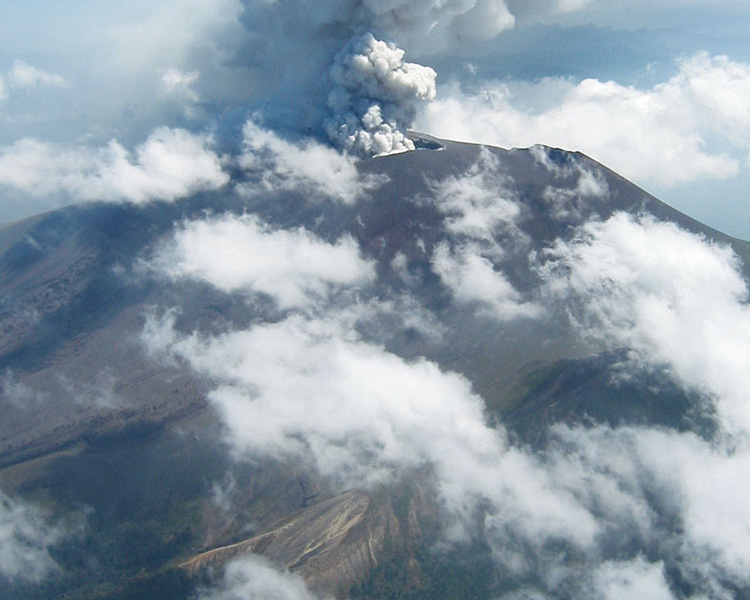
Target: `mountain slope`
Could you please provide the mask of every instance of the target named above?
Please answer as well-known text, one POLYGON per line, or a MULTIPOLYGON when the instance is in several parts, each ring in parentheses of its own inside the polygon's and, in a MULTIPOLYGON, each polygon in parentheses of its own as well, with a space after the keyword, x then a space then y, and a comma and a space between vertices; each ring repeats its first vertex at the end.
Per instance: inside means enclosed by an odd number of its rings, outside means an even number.
MULTIPOLYGON (((488 421, 505 423, 508 437, 526 447, 545 449, 550 425, 594 422, 620 426, 650 424, 711 437, 716 427, 712 410, 667 371, 655 369, 629 380, 616 377, 630 353, 580 334, 580 322, 567 319, 575 300, 551 297, 547 267, 555 245, 580 240, 586 223, 605 223, 623 213, 635 222, 671 223, 706 240, 729 245, 749 265, 748 244, 720 234, 670 208, 587 157, 553 149, 503 150, 418 137, 417 151, 358 162, 359 199, 352 203, 290 176, 273 183, 239 172, 238 186, 171 204, 126 205, 94 204, 70 207, 0 228, 0 374, 0 491, 43 505, 57 524, 84 519, 88 524, 48 550, 60 568, 43 585, 12 579, 15 597, 165 597, 164 586, 185 598, 210 565, 222 566, 240 554, 260 553, 302 575, 314 590, 344 597, 351 591, 369 597, 383 594, 383 580, 400 581, 387 594, 432 595, 443 584, 435 564, 454 574, 461 557, 431 550, 442 538, 440 523, 449 521, 435 495, 434 465, 392 458, 371 478, 358 479, 358 469, 382 446, 365 447, 350 473, 325 473, 313 440, 300 456, 269 441, 267 452, 237 446, 239 434, 218 395, 227 385, 216 365, 201 367, 197 359, 242 330, 248 335, 304 319, 303 328, 341 318, 347 332, 330 347, 350 344, 361 356, 381 352, 411 367, 457 373, 484 402, 488 421), (353 246, 364 281, 352 292, 326 271, 324 283, 294 280, 296 299, 287 301, 276 279, 255 278, 248 289, 210 283, 223 268, 220 260, 203 276, 177 272, 176 240, 192 232, 191 223, 221 224, 236 219, 268 245, 280 230, 307 240, 308 248, 353 246), (169 319, 171 338, 159 349, 154 331, 169 319), (387 473, 420 474, 414 488, 387 473)), ((468 598, 510 589, 506 571, 490 569, 485 582, 467 590, 468 598)), ((482 533, 463 554, 476 557, 475 566, 493 563, 482 533)), ((236 260, 263 261, 255 255, 236 260)))

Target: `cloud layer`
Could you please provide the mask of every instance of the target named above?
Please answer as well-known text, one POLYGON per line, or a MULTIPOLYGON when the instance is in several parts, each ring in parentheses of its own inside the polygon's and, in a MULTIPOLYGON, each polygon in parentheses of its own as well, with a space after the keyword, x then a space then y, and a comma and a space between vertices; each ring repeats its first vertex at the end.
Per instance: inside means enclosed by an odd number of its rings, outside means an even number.
POLYGON ((439 99, 424 109, 416 125, 420 129, 446 138, 489 143, 506 147, 527 147, 539 143, 582 151, 637 182, 667 186, 707 178, 723 178, 736 175, 745 165, 750 147, 750 114, 744 101, 750 90, 750 66, 727 58, 700 53, 679 62, 677 74, 667 81, 647 89, 621 85, 613 81, 586 79, 578 83, 545 80, 531 86, 534 95, 547 95, 544 108, 535 112, 525 109, 523 95, 530 91, 501 82, 480 84, 479 93, 466 93, 454 84, 441 88, 439 99))
POLYGON ((277 134, 259 125, 250 118, 243 127, 243 151, 238 158, 237 163, 247 174, 249 182, 238 186, 247 193, 253 194, 259 185, 263 191, 300 190, 349 204, 353 203, 377 182, 361 178, 356 166, 356 159, 310 138, 295 144, 283 139, 277 134))
POLYGON ((316 596, 309 592, 301 578, 280 570, 260 557, 247 557, 232 561, 224 572, 221 584, 215 589, 203 591, 199 596, 201 600, 316 600, 316 596))
POLYGON ((724 431, 735 433, 750 432, 750 417, 745 391, 750 364, 750 317, 747 285, 739 269, 738 259, 729 247, 710 243, 671 224, 661 223, 645 217, 639 221, 620 212, 605 222, 592 222, 582 228, 577 238, 569 243, 559 242, 548 251, 551 261, 545 267, 550 292, 567 299, 573 317, 585 335, 597 337, 611 347, 624 346, 631 349, 637 359, 656 366, 666 365, 675 377, 687 387, 697 389, 714 397, 724 431))
POLYGON ((136 148, 134 156, 114 139, 106 148, 95 150, 84 148, 65 148, 30 138, 23 139, 10 146, 0 148, 0 185, 19 191, 34 197, 60 197, 69 201, 128 201, 138 203, 154 200, 173 200, 207 189, 217 189, 228 183, 229 177, 223 170, 220 157, 212 148, 212 139, 204 135, 196 135, 181 129, 159 128, 153 132, 143 144, 136 148))
POLYGON ((158 260, 165 272, 172 277, 189 277, 208 282, 220 289, 229 292, 261 293, 272 297, 281 308, 308 307, 337 288, 369 284, 374 279, 374 265, 361 257, 357 243, 347 235, 334 244, 329 244, 302 228, 291 231, 271 229, 252 216, 226 217, 191 222, 175 235, 174 244, 165 250, 158 260))
POLYGON ((0 576, 12 582, 23 581, 38 583, 58 568, 48 550, 63 538, 65 532, 50 524, 48 515, 35 505, 12 498, 0 492, 0 576))
MULTIPOLYGON (((509 598, 621 598, 636 593, 658 598, 680 598, 685 595, 727 598, 749 586, 750 558, 745 545, 749 490, 741 482, 750 460, 750 425, 744 400, 750 352, 747 289, 738 259, 730 249, 650 217, 617 213, 608 219, 584 221, 540 253, 526 256, 522 217, 510 179, 485 173, 496 168, 486 157, 463 177, 447 177, 430 191, 451 243, 436 244, 430 255, 432 268, 453 295, 456 308, 474 302, 499 321, 568 319, 578 336, 601 349, 627 349, 628 362, 617 367, 619 378, 659 370, 699 396, 705 410, 718 416, 716 436, 646 426, 554 425, 544 446, 533 448, 515 443, 502 424, 491 423, 482 400, 465 377, 424 358, 409 361, 366 337, 366 326, 385 300, 368 300, 365 284, 377 283, 375 272, 351 238, 326 243, 303 230, 271 230, 252 217, 223 217, 186 224, 173 240, 168 269, 172 275, 189 276, 224 290, 267 294, 284 312, 280 319, 217 335, 177 331, 172 315, 151 319, 143 337, 151 350, 184 362, 214 384, 210 397, 226 424, 228 438, 239 457, 267 456, 300 460, 342 489, 391 481, 415 468, 430 467, 443 511, 446 539, 463 539, 480 523, 500 576, 516 585, 509 598), (514 290, 491 260, 502 262, 509 254, 530 263, 543 282, 531 303, 514 290), (260 260, 263 247, 278 248, 272 260, 260 260), (331 268, 344 256, 353 269, 331 268), (306 260, 319 252, 319 266, 306 260)), ((575 163, 555 164, 543 149, 536 149, 536 160, 577 185, 577 196, 607 201, 608 187, 601 177, 575 163)), ((399 304, 403 320, 429 312, 413 300, 399 304)), ((556 191, 557 201, 579 207, 556 191)))

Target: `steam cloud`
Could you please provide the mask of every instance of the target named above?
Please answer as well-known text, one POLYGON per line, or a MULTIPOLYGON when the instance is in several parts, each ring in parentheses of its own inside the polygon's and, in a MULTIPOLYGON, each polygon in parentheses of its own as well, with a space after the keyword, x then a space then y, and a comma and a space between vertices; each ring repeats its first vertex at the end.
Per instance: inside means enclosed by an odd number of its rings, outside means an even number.
MULTIPOLYGON (((424 58, 454 48, 468 40, 488 39, 513 26, 514 18, 503 1, 497 0, 429 0, 424 2, 369 0, 330 0, 317 4, 313 12, 302 0, 268 3, 245 0, 243 21, 250 34, 248 65, 259 72, 259 85, 266 87, 270 110, 278 110, 279 102, 298 116, 297 128, 320 131, 339 148, 358 156, 368 156, 414 149, 406 134, 415 119, 417 103, 432 101, 435 97, 435 72, 429 67, 404 61, 405 51, 424 58), (290 49, 285 31, 295 30, 297 46, 290 49), (294 98, 296 104, 289 108, 289 98, 294 98)), ((287 128, 293 118, 286 112, 281 120, 287 128)))
POLYGON ((404 52, 393 44, 377 40, 370 32, 360 37, 354 37, 336 57, 330 74, 334 87, 329 95, 327 104, 334 114, 324 125, 329 138, 338 146, 349 152, 364 156, 384 154, 414 149, 414 143, 404 135, 416 117, 415 101, 432 101, 435 97, 435 83, 436 73, 428 67, 403 61, 404 52))

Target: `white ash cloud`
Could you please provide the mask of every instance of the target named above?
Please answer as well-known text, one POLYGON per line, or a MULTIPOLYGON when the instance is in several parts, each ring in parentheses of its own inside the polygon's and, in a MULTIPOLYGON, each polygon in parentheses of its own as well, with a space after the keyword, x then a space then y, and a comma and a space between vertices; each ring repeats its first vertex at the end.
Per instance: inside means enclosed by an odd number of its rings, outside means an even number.
POLYGON ((414 144, 405 134, 415 119, 417 102, 429 102, 435 99, 435 71, 428 67, 403 61, 404 51, 392 44, 375 38, 370 32, 361 36, 354 37, 336 56, 330 71, 330 77, 333 86, 328 96, 327 105, 334 115, 324 122, 324 128, 329 138, 334 144, 348 152, 363 156, 387 154, 414 149, 414 144))
POLYGON ((50 548, 64 538, 65 532, 50 522, 49 516, 45 511, 34 504, 10 497, 0 491, 0 577, 13 582, 21 581, 39 583, 60 569, 50 554, 50 548))
POLYGON ((336 289, 369 284, 374 278, 374 265, 362 257, 357 243, 350 237, 344 236, 335 243, 328 243, 303 228, 292 230, 274 230, 252 215, 237 217, 227 216, 186 223, 175 235, 174 241, 164 249, 157 261, 162 270, 172 277, 187 277, 205 281, 226 292, 262 293, 272 297, 281 308, 309 307, 336 289))
POLYGON ((223 169, 221 157, 212 149, 213 142, 210 136, 191 133, 182 129, 171 129, 164 127, 156 130, 132 153, 114 139, 106 148, 93 149, 84 147, 68 148, 26 137, 12 145, 0 148, 0 186, 7 187, 34 197, 57 197, 79 201, 125 201, 140 203, 156 200, 171 201, 204 190, 221 188, 228 183, 229 177, 223 169))

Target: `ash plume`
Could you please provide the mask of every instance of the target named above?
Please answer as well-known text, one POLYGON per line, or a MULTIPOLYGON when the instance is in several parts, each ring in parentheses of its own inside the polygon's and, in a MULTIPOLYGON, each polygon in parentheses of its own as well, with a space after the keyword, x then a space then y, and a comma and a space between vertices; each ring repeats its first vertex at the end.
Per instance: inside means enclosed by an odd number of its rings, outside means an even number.
POLYGON ((394 44, 377 39, 370 33, 352 38, 336 57, 329 75, 333 86, 326 103, 334 114, 324 122, 325 130, 330 140, 337 146, 351 153, 364 156, 390 153, 414 149, 414 143, 404 135, 415 119, 416 113, 415 103, 419 101, 429 102, 435 98, 435 71, 428 67, 403 61, 404 51, 394 44))
POLYGON ((267 102, 266 122, 271 126, 315 133, 344 151, 360 157, 413 149, 413 144, 405 135, 414 122, 417 104, 434 100, 436 74, 430 67, 404 61, 407 52, 421 58, 429 58, 472 40, 488 39, 513 26, 514 19, 504 2, 493 0, 459 0, 415 2, 332 0, 317 4, 314 11, 302 0, 279 1, 271 3, 245 0, 242 21, 250 34, 241 59, 258 75, 253 83, 267 102), (289 31, 295 31, 294 42, 290 41, 289 31))

